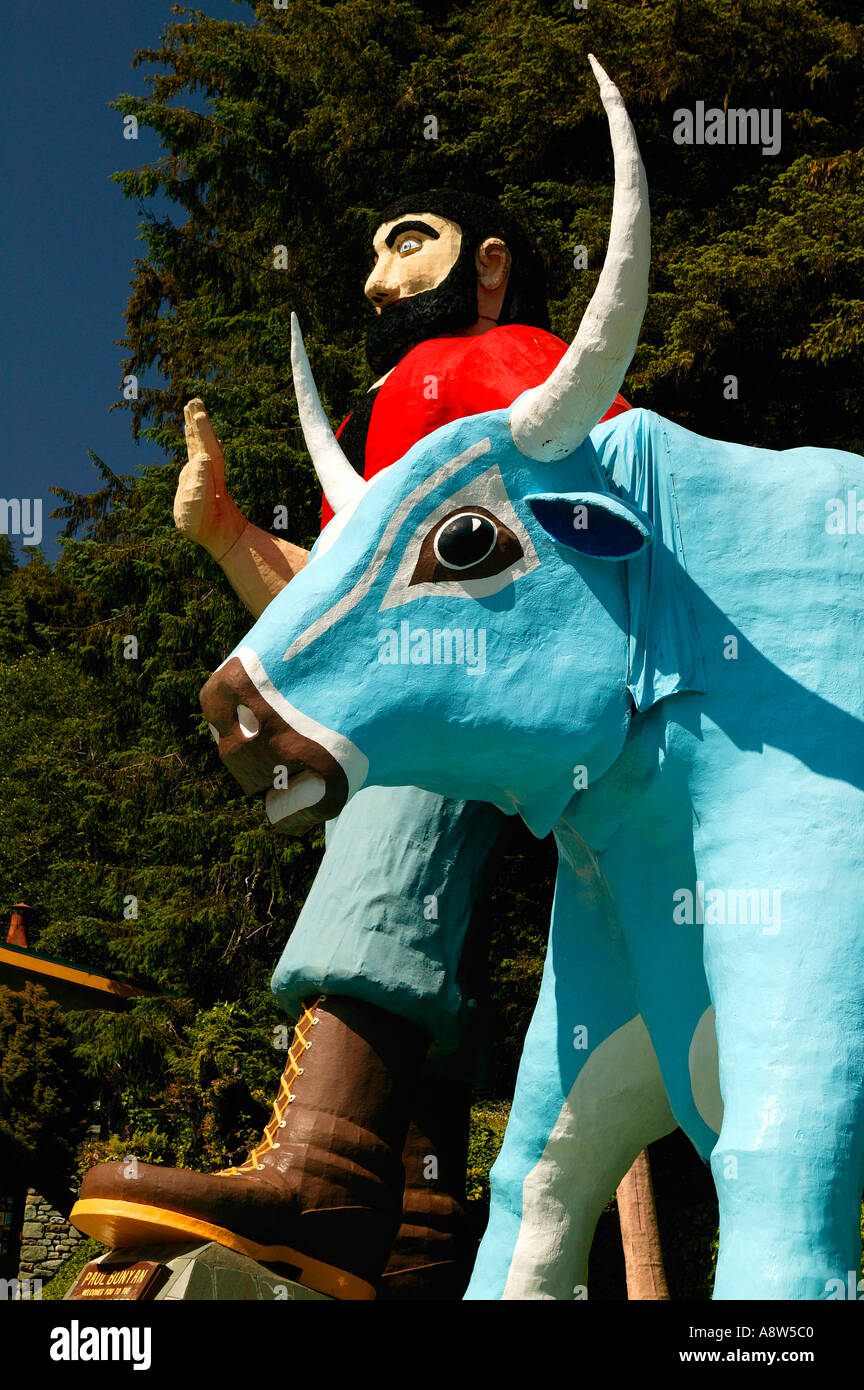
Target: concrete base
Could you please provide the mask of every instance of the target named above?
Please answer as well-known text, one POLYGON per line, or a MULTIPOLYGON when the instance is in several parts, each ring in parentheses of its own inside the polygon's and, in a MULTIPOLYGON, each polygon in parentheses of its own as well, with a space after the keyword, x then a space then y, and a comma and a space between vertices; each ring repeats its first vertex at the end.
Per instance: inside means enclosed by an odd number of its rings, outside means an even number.
MULTIPOLYGON (((92 1262, 104 1270, 141 1261, 157 1262, 171 1272, 155 1295, 155 1301, 334 1301, 327 1296, 298 1284, 279 1272, 231 1249, 211 1242, 203 1243, 152 1245, 109 1251, 92 1262)), ((65 1298, 73 1297, 71 1289, 65 1298)))

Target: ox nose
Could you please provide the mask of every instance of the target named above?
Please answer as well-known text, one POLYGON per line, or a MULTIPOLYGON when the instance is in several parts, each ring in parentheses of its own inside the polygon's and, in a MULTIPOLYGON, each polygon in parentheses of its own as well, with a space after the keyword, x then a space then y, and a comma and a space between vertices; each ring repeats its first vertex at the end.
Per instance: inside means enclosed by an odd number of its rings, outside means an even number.
POLYGON ((348 789, 346 774, 330 753, 314 740, 299 733, 260 693, 238 658, 232 658, 208 679, 200 693, 201 707, 217 742, 220 758, 247 795, 266 792, 265 803, 270 820, 281 833, 296 834, 308 825, 337 815, 347 801, 348 789))

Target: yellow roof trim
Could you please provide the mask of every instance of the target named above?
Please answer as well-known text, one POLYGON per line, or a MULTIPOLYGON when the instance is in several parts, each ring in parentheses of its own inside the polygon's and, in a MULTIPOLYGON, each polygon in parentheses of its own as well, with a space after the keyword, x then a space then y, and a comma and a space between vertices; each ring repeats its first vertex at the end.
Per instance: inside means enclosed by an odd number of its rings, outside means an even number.
POLYGON ((45 975, 97 991, 125 998, 141 995, 144 991, 136 987, 108 977, 88 972, 71 966, 63 965, 19 948, 13 951, 6 946, 0 946, 0 964, 45 975))

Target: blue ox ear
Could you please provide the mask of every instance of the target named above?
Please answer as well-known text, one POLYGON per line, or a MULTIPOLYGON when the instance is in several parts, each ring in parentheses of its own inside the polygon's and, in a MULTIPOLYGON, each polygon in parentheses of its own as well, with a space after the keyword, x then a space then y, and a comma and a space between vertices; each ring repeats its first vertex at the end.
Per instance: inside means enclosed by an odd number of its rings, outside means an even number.
POLYGON ((636 555, 652 542, 653 526, 648 517, 630 504, 610 494, 595 492, 575 493, 548 493, 528 495, 526 499, 536 519, 553 540, 586 556, 611 561, 625 560, 636 555))

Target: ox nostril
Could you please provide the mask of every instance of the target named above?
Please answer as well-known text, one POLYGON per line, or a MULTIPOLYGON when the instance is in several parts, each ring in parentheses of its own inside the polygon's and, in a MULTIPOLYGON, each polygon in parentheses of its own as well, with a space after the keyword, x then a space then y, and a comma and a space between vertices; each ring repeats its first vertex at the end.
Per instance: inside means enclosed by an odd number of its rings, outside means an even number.
POLYGON ((218 730, 212 723, 208 723, 208 727, 213 738, 218 746, 220 738, 220 735, 218 730))
POLYGON ((247 706, 243 704, 239 704, 236 711, 239 724, 244 737, 251 740, 259 731, 260 727, 259 721, 253 711, 247 706))

